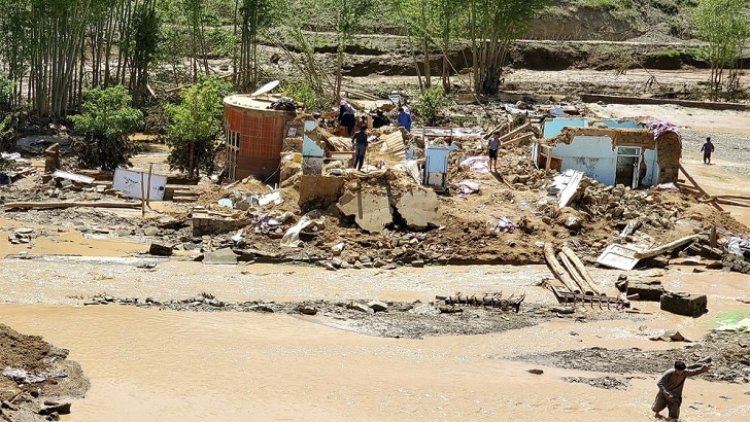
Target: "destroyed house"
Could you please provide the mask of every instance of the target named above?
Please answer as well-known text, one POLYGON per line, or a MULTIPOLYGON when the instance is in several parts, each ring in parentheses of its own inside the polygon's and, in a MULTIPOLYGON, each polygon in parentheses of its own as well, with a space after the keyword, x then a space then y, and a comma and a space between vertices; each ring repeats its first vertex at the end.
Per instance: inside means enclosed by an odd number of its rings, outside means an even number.
POLYGON ((611 120, 592 123, 584 119, 552 119, 544 124, 544 138, 532 145, 532 158, 538 168, 551 169, 559 171, 574 170, 583 172, 586 176, 608 185, 622 185, 633 188, 646 187, 664 183, 676 182, 681 154, 681 139, 677 130, 653 130, 632 121, 619 122, 611 120))
POLYGON ((273 100, 256 98, 245 95, 235 95, 224 98, 224 117, 227 153, 225 166, 228 180, 241 180, 250 176, 267 183, 274 183, 278 182, 280 171, 281 153, 285 137, 295 118, 295 114, 282 110, 276 110, 268 108, 273 104, 273 100))

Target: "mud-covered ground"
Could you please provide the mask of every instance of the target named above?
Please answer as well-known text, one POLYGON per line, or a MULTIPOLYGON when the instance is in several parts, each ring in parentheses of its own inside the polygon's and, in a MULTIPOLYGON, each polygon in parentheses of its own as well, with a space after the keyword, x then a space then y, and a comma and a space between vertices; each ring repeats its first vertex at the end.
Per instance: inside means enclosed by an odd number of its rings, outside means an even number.
POLYGON ((83 304, 90 306, 100 306, 115 304, 169 310, 203 312, 228 312, 282 313, 302 317, 312 322, 369 335, 394 338, 422 338, 426 336, 457 335, 476 335, 500 332, 527 327, 556 318, 593 321, 625 318, 625 314, 618 311, 601 310, 589 312, 584 315, 575 315, 572 308, 541 305, 537 303, 521 303, 518 312, 507 305, 502 308, 448 305, 438 300, 434 302, 400 302, 371 300, 335 302, 321 300, 294 302, 255 301, 235 302, 223 302, 207 292, 181 300, 170 300, 163 302, 153 298, 117 298, 104 294, 95 296, 83 304))
POLYGON ((599 347, 519 356, 514 359, 567 369, 574 369, 605 373, 619 374, 642 373, 652 374, 661 372, 671 367, 676 360, 684 360, 688 365, 711 362, 714 366, 710 371, 699 376, 710 381, 746 384, 750 382, 750 332, 730 332, 716 331, 709 334, 699 342, 686 344, 683 348, 657 351, 645 351, 638 348, 611 350, 599 347))
POLYGON ((67 360, 68 351, 48 344, 39 337, 23 335, 0 323, 0 403, 0 419, 8 421, 29 421, 59 420, 60 414, 69 414, 71 406, 68 400, 82 397, 89 388, 89 381, 84 377, 81 367, 75 362, 67 360))

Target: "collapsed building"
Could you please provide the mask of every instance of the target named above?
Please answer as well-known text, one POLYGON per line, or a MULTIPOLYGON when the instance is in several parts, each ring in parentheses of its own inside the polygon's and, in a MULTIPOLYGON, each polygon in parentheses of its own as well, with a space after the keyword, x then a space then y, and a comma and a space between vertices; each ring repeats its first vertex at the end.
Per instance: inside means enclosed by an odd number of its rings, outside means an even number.
POLYGON ((582 171, 584 175, 607 185, 621 185, 635 189, 653 186, 660 184, 677 182, 682 148, 680 135, 674 127, 667 124, 656 124, 649 128, 632 121, 620 122, 608 120, 592 124, 586 119, 553 119, 545 123, 544 133, 545 138, 532 144, 532 158, 538 168, 563 172, 567 170, 582 171))

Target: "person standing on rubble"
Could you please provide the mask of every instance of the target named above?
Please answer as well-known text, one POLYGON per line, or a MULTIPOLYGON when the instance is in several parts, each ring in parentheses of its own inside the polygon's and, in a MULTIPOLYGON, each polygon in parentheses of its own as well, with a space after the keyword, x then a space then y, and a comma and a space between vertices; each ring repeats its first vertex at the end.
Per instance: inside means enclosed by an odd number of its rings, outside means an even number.
POLYGON ((368 144, 368 136, 366 131, 367 129, 366 125, 361 125, 360 130, 352 139, 352 143, 354 144, 355 148, 355 161, 354 166, 357 170, 361 170, 367 150, 368 144))
POLYGON ((381 128, 381 127, 390 125, 390 120, 384 115, 384 111, 381 109, 377 109, 376 114, 373 120, 373 128, 381 128))
POLYGON ((499 132, 493 132, 488 142, 488 151, 489 157, 490 171, 497 172, 497 162, 499 150, 501 143, 500 136, 499 132))
POLYGON ((682 391, 687 377, 698 375, 708 371, 711 367, 710 363, 695 369, 686 369, 685 363, 681 361, 676 361, 673 368, 668 370, 662 375, 657 384, 659 390, 657 394, 652 408, 657 418, 661 418, 660 412, 668 407, 668 418, 674 420, 679 420, 680 408, 682 401, 682 391))
POLYGON ((354 133, 354 129, 356 122, 356 117, 353 109, 346 100, 342 100, 340 104, 339 114, 338 118, 339 124, 347 128, 347 136, 352 136, 354 133))
POLYGON ((397 120, 398 125, 406 130, 406 132, 410 132, 412 125, 412 117, 410 113, 403 108, 405 107, 399 107, 398 111, 397 120))
POLYGON ((711 139, 712 138, 708 137, 706 139, 706 143, 702 146, 701 150, 704 154, 703 158, 704 164, 710 165, 711 163, 711 156, 715 149, 714 144, 713 145, 711 139))

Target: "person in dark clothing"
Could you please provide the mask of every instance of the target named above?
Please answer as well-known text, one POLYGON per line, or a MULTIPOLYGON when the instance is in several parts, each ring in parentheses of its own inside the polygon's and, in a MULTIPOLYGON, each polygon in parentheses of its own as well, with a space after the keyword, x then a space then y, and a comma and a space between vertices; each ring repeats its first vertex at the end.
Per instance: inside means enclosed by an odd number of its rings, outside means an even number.
POLYGON ((342 101, 340 105, 338 120, 341 125, 347 128, 347 136, 352 136, 354 133, 354 129, 356 122, 356 117, 354 111, 350 105, 346 101, 342 101))
POLYGON ((390 121, 384 114, 383 110, 377 108, 376 113, 376 114, 373 120, 373 128, 379 128, 381 127, 390 125, 390 121))
POLYGON ((353 136, 352 141, 355 147, 355 161, 354 166, 357 170, 361 170, 363 164, 367 149, 368 145, 368 136, 366 132, 367 127, 364 125, 362 125, 359 132, 353 136))
POLYGON ((685 363, 681 361, 676 361, 673 368, 666 371, 661 377, 657 384, 659 390, 652 407, 656 417, 660 417, 659 413, 665 408, 669 408, 669 419, 678 420, 680 413, 680 408, 682 401, 682 393, 685 381, 688 377, 700 374, 706 372, 711 368, 710 364, 694 369, 686 369, 685 363))
POLYGON ((711 163, 711 156, 715 149, 714 144, 712 144, 711 139, 709 136, 707 139, 706 137, 706 143, 702 146, 701 150, 704 154, 703 158, 704 164, 706 164, 710 165, 711 163))

